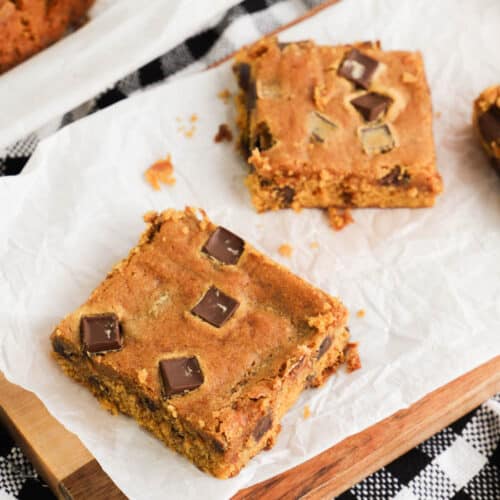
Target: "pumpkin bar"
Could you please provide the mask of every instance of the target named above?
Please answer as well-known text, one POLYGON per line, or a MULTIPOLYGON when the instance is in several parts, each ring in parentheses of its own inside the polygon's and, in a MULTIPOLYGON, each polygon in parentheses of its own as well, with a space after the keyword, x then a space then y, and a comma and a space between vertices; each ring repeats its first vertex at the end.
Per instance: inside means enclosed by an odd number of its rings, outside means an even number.
POLYGON ((110 411, 128 414, 168 446, 186 457, 201 469, 221 478, 233 477, 257 453, 272 446, 280 429, 280 420, 304 389, 321 385, 343 361, 348 340, 347 311, 339 301, 300 279, 265 256, 232 232, 209 221, 204 212, 188 208, 184 211, 168 210, 160 214, 151 213, 144 216, 148 226, 139 243, 124 260, 118 263, 82 306, 64 319, 55 329, 51 337, 54 356, 66 374, 87 387, 110 411))
POLYGON ((473 114, 473 123, 482 146, 490 160, 492 166, 500 177, 500 85, 496 85, 488 88, 481 93, 474 103, 473 114))
POLYGON ((432 106, 422 58, 419 53, 399 51, 382 51, 378 42, 336 46, 319 46, 310 41, 281 44, 276 38, 266 38, 238 52, 233 68, 240 90, 236 100, 241 151, 252 168, 246 180, 256 210, 261 211, 291 207, 297 209, 304 207, 430 207, 442 189, 442 180, 437 170, 432 130, 432 106))

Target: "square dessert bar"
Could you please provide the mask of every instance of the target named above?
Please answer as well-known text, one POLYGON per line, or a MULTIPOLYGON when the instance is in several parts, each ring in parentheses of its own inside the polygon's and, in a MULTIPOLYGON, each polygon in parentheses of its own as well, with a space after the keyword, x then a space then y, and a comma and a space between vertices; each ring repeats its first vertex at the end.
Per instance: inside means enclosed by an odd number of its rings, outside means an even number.
POLYGON ((170 447, 184 455, 201 469, 221 478, 233 476, 260 450, 271 447, 280 428, 280 420, 305 388, 320 386, 343 360, 348 338, 347 311, 340 302, 305 282, 269 259, 233 233, 210 222, 204 212, 187 209, 183 212, 171 210, 147 215, 148 228, 128 256, 116 266, 82 306, 63 320, 55 329, 51 337, 55 357, 67 374, 86 386, 110 411, 128 414, 170 447))
POLYGON ((432 206, 435 198, 442 190, 441 175, 437 172, 432 131, 432 107, 421 54, 399 51, 382 52, 379 43, 364 43, 332 47, 316 45, 310 41, 283 44, 269 37, 238 53, 233 68, 241 91, 236 99, 240 132, 240 148, 252 167, 246 182, 257 210, 261 211, 292 207, 423 207, 432 206))

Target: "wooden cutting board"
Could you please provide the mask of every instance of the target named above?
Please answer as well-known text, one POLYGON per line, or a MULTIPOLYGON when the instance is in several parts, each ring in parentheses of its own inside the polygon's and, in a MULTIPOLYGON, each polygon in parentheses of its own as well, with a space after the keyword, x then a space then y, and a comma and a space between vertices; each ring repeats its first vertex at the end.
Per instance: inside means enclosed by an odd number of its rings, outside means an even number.
MULTIPOLYGON (((500 355, 481 366, 428 395, 407 409, 403 410, 357 434, 346 439, 312 459, 275 477, 238 492, 233 499, 249 499, 302 498, 313 499, 332 498, 404 453, 500 391, 500 355)), ((49 414, 45 407, 34 394, 8 382, 0 371, 0 418, 11 432, 17 442, 58 497, 66 499, 85 500, 110 500, 126 498, 76 436, 67 430, 49 414)), ((291 23, 281 27, 275 34, 311 16, 339 0, 330 0, 291 23)))
MULTIPOLYGON (((233 499, 237 500, 288 498, 324 499, 335 496, 404 453, 500 391, 500 356, 497 357, 433 392, 407 409, 399 412, 359 433, 348 438, 308 461, 268 480, 238 492, 233 499)), ((12 432, 13 436, 55 493, 61 498, 105 500, 124 499, 124 495, 101 468, 97 462, 76 436, 68 431, 50 415, 44 406, 34 394, 8 382, 0 372, 0 418, 12 432)))

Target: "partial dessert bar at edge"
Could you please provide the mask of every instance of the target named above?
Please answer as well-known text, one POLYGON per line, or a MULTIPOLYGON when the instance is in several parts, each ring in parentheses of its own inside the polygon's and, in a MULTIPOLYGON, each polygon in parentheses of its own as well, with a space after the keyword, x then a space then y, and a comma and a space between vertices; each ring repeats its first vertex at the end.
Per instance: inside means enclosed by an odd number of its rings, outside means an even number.
POLYGON ((236 100, 240 133, 240 149, 252 167, 246 181, 257 211, 263 211, 291 207, 297 209, 304 207, 431 207, 442 189, 442 179, 437 169, 432 131, 432 106, 421 55, 416 52, 382 51, 379 42, 337 46, 319 46, 310 41, 279 43, 276 38, 266 38, 237 53, 233 68, 240 90, 236 100))
POLYGON ((183 211, 168 210, 160 214, 150 213, 145 218, 148 225, 137 246, 115 267, 81 307, 66 317, 55 329, 51 337, 55 357, 67 375, 88 387, 104 406, 112 411, 128 414, 170 447, 184 455, 201 469, 221 478, 233 477, 258 452, 273 446, 283 416, 305 388, 320 386, 342 363, 349 336, 346 309, 339 301, 305 282, 269 259, 233 233, 209 221, 204 212, 187 209, 183 211))

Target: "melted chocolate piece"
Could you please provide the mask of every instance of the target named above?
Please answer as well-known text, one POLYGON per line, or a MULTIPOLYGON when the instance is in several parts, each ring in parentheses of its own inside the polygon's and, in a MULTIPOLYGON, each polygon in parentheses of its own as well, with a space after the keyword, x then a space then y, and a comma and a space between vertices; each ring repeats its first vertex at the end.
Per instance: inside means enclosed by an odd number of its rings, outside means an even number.
POLYGON ((322 342, 318 350, 317 358, 318 360, 328 351, 332 344, 332 340, 331 337, 326 337, 322 342))
POLYGON ((190 312, 212 325, 219 328, 229 320, 239 306, 239 302, 230 297, 215 287, 213 285, 206 293, 198 303, 190 312))
POLYGON ((254 429, 252 434, 255 440, 255 441, 259 441, 268 430, 271 429, 273 421, 272 420, 272 416, 269 414, 260 418, 257 423, 254 429))
POLYGON ((374 73, 379 65, 378 61, 375 60, 370 57, 363 54, 356 49, 352 49, 344 59, 339 69, 338 74, 343 77, 351 81, 362 88, 368 89, 374 73))
POLYGON ((202 249, 203 252, 224 264, 236 264, 243 252, 245 244, 243 239, 224 228, 220 226, 212 233, 202 249))
POLYGON ((403 172, 400 166, 397 165, 387 174, 378 181, 380 185, 387 186, 393 185, 394 186, 402 186, 408 184, 411 178, 410 174, 405 171, 403 172))
POLYGON ((278 196, 282 199, 284 208, 289 207, 292 203, 294 199, 295 195, 295 190, 289 186, 285 186, 277 190, 278 194, 278 196))
POLYGON ((167 398, 173 395, 179 394, 191 391, 201 386, 204 381, 204 377, 196 357, 183 357, 179 358, 171 358, 160 361, 159 367, 164 389, 164 394, 167 398))
POLYGON ((363 117, 367 121, 372 121, 377 119, 386 112, 392 101, 389 97, 375 93, 368 93, 351 100, 350 102, 363 117))
POLYGON ((122 349, 123 339, 120 330, 120 326, 118 318, 113 312, 86 316, 81 317, 80 329, 83 350, 89 353, 103 353, 122 349))
POLYGON ((494 142, 500 142, 500 108, 496 106, 492 106, 486 112, 479 116, 478 121, 478 125, 481 135, 485 142, 489 143, 494 142))

